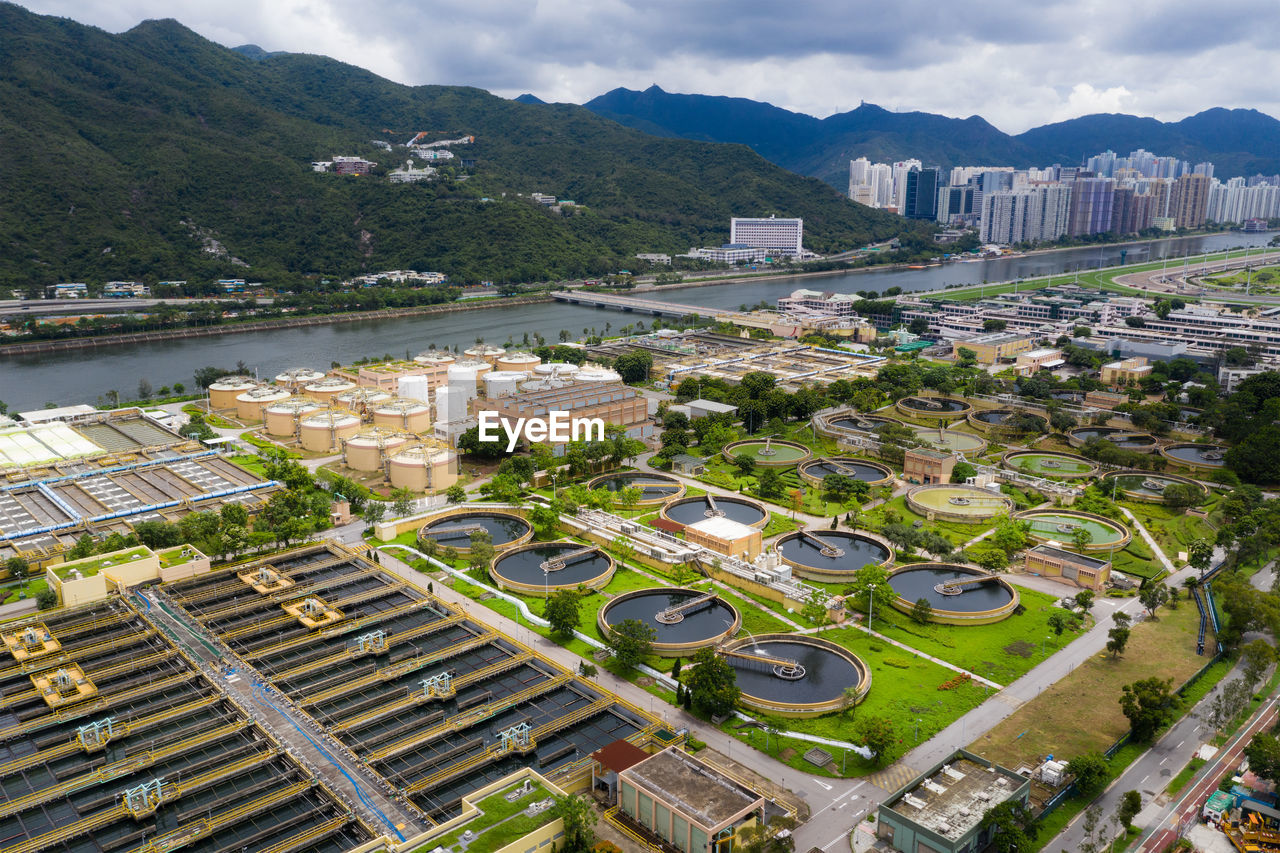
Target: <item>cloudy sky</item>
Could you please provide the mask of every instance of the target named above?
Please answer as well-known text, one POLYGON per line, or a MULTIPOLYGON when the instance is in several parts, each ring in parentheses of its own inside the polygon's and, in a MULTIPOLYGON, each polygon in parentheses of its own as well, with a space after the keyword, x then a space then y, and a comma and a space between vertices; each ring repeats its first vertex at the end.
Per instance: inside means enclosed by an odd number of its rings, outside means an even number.
POLYGON ((360 0, 21 0, 31 11, 62 15, 118 33, 147 18, 171 17, 227 47, 252 42, 268 50, 319 53, 352 63, 399 82, 475 85, 508 97, 529 91, 546 100, 582 102, 615 87, 644 88, 655 83, 668 91, 744 96, 821 117, 856 107, 861 99, 897 110, 921 110, 955 116, 981 115, 1008 133, 1093 112, 1125 112, 1173 120, 1212 106, 1252 107, 1280 117, 1280 18, 1273 0, 900 0, 895 3, 841 0, 360 0))

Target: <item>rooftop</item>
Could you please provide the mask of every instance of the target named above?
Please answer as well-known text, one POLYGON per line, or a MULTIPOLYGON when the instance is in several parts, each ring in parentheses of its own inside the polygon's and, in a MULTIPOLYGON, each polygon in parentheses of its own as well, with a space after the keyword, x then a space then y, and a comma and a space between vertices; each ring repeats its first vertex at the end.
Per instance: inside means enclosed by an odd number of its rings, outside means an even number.
POLYGON ((621 772, 648 758, 649 754, 638 747, 623 739, 618 739, 591 754, 592 758, 608 770, 614 772, 621 772))
POLYGON ((985 766, 967 757, 968 753, 959 753, 950 762, 942 764, 897 793, 882 806, 950 840, 958 840, 977 827, 988 810, 1012 797, 1026 781, 993 764, 985 766))
POLYGON ((952 458, 952 453, 924 448, 911 448, 906 450, 906 454, 935 460, 943 460, 952 458))
POLYGON ((1018 358, 1041 358, 1061 355, 1061 351, 1055 348, 1039 348, 1020 354, 1018 358))
POLYGON ((1100 569, 1108 565, 1109 561, 1086 556, 1047 544, 1041 544, 1030 549, 1031 553, 1043 555, 1049 557, 1066 561, 1089 568, 1100 569))
POLYGON ((671 747, 622 772, 622 777, 662 799, 706 829, 715 830, 746 812, 763 804, 763 796, 727 778, 697 759, 671 747))
POLYGON ((688 402, 687 405, 692 408, 695 407, 709 412, 730 414, 737 411, 737 407, 732 405, 699 398, 688 402))
POLYGON ((133 548, 67 562, 52 567, 53 571, 61 578, 65 579, 70 576, 72 570, 76 570, 85 577, 96 575, 104 569, 114 566, 138 561, 152 556, 153 552, 145 546, 138 546, 133 548))
POLYGON ((686 527, 702 533, 724 541, 734 541, 755 533, 756 529, 726 517, 719 516, 702 519, 686 527))
POLYGON ((996 344, 1010 342, 1025 339, 1030 336, 1024 333, 1014 332, 998 332, 981 335, 957 343, 960 345, 966 345, 975 343, 980 344, 996 344))

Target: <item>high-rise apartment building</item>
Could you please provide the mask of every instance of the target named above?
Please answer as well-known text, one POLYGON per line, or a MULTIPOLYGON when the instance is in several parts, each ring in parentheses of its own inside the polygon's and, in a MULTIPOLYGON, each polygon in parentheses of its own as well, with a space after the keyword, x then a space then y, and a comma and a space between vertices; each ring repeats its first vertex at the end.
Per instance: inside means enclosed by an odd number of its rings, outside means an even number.
POLYGON ((1212 181, 1207 175, 1185 174, 1178 178, 1174 185, 1170 205, 1171 209, 1169 215, 1173 217, 1176 228, 1194 228, 1204 224, 1207 216, 1209 189, 1212 181))
POLYGON ((766 218, 731 218, 730 244, 754 248, 765 248, 787 256, 799 256, 802 252, 803 220, 799 218, 779 218, 772 216, 766 218))
POLYGON ((1075 236, 1103 233, 1111 228, 1111 219, 1114 196, 1114 181, 1108 178, 1090 177, 1078 177, 1072 184, 1070 235, 1075 236))
POLYGON ((900 211, 908 219, 935 220, 937 215, 937 201, 939 178, 939 170, 934 168, 909 171, 906 176, 906 189, 903 206, 900 211))

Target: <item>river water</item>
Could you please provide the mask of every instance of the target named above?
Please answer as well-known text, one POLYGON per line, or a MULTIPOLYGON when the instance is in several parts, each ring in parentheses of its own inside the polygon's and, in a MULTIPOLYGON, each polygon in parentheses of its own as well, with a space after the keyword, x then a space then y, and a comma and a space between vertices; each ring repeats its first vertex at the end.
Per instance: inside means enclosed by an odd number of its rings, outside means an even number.
MULTIPOLYGON (((549 303, 437 315, 344 323, 289 329, 66 351, 0 359, 0 398, 14 410, 30 410, 47 404, 95 403, 107 390, 117 390, 124 399, 135 396, 139 381, 145 379, 155 388, 180 382, 192 387, 194 370, 209 365, 231 369, 241 360, 265 379, 294 366, 327 369, 335 361, 346 364, 365 356, 411 356, 431 346, 467 348, 478 338, 501 346, 510 338, 518 345, 526 334, 540 333, 552 343, 564 329, 575 339, 592 329, 602 332, 650 318, 582 306, 549 303)), ((950 264, 918 270, 888 270, 815 277, 797 277, 713 286, 662 288, 653 298, 722 310, 777 299, 800 287, 839 292, 885 289, 896 286, 906 291, 939 290, 949 284, 995 282, 1118 264, 1123 250, 1127 264, 1249 245, 1265 245, 1273 235, 1228 233, 1119 246, 1092 247, 982 262, 950 264)))

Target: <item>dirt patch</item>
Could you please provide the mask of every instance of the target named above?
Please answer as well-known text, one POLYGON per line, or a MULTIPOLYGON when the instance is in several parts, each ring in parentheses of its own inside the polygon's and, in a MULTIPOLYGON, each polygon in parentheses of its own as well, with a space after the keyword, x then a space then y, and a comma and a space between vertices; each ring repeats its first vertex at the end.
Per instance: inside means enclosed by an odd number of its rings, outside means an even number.
POLYGON ((1019 641, 1005 646, 1004 650, 1007 654, 1014 655, 1024 658, 1031 658, 1037 649, 1037 645, 1023 641, 1019 641))
POLYGON ((789 747, 779 751, 778 759, 782 762, 787 762, 796 755, 796 750, 789 747))
POLYGON ((655 683, 653 678, 649 676, 639 676, 635 679, 635 683, 639 686, 644 687, 650 687, 655 683))

